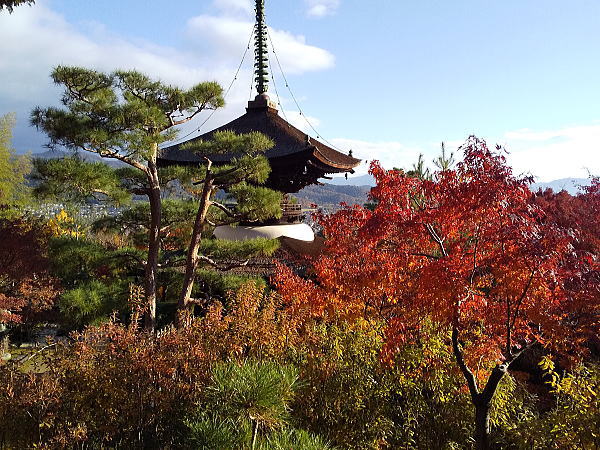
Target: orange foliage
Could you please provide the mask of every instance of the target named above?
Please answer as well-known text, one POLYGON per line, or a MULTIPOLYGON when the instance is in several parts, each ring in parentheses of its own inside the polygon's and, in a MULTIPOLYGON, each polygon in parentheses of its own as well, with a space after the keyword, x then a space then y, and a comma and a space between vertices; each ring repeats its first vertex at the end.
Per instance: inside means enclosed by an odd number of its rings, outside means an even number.
MULTIPOLYGON (((35 443, 42 448, 65 448, 84 442, 93 446, 116 446, 128 448, 148 448, 159 442, 166 447, 180 448, 178 428, 202 398, 212 365, 218 361, 237 359, 279 357, 288 350, 288 346, 300 336, 295 327, 297 323, 284 311, 276 295, 264 293, 257 285, 250 283, 229 299, 227 309, 218 303, 211 307, 204 318, 191 320, 185 327, 172 327, 155 334, 143 333, 135 321, 128 326, 110 322, 98 327, 91 327, 71 336, 71 342, 58 345, 42 373, 23 374, 15 366, 0 367, 0 443, 4 436, 18 448, 31 448, 35 443)), ((140 292, 133 287, 131 300, 140 300, 140 292)), ((133 303, 134 319, 141 315, 133 303)))

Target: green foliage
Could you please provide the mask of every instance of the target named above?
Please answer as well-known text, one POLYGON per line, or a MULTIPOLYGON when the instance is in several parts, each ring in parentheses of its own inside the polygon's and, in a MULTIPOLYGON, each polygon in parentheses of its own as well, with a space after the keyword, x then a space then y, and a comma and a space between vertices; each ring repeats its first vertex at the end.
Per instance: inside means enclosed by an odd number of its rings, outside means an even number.
POLYGON ((228 294, 237 292, 239 288, 250 281, 254 282, 263 287, 267 286, 264 279, 251 276, 216 272, 215 270, 203 269, 199 269, 196 273, 196 282, 194 290, 195 290, 197 297, 219 298, 223 299, 228 297, 228 294), (198 295, 201 293, 205 295, 198 295))
POLYGON ((176 137, 173 113, 192 115, 202 108, 216 108, 223 105, 222 88, 215 82, 200 83, 187 90, 165 85, 135 71, 118 71, 108 74, 79 67, 58 66, 51 75, 55 83, 66 87, 62 102, 68 109, 50 108, 35 108, 31 116, 32 124, 46 132, 52 143, 75 149, 82 149, 95 152, 106 157, 126 157, 138 162, 149 159, 153 148, 176 137))
POLYGON ((265 431, 279 428, 289 419, 289 404, 294 395, 298 377, 297 370, 290 366, 282 366, 276 363, 270 362, 247 361, 241 364, 235 363, 219 363, 214 366, 211 382, 206 391, 206 401, 209 408, 223 418, 232 418, 241 429, 247 429, 250 433, 255 425, 265 431))
POLYGON ((298 450, 324 450, 333 449, 321 436, 312 434, 304 430, 299 430, 291 428, 276 431, 270 434, 259 443, 256 448, 260 450, 287 450, 291 449, 298 450))
POLYGON ((121 181, 116 171, 109 166, 100 162, 86 162, 76 155, 67 158, 53 159, 41 159, 37 158, 33 160, 33 171, 30 177, 35 184, 34 193, 38 198, 54 200, 58 199, 68 202, 84 202, 92 199, 102 201, 107 200, 117 204, 122 204, 130 201, 130 195, 121 185, 121 181))
POLYGON ((441 153, 438 157, 434 158, 433 163, 435 167, 441 171, 450 170, 454 166, 455 162, 454 153, 452 152, 448 155, 446 152, 446 148, 444 142, 441 142, 441 153))
POLYGON ((391 414, 391 391, 390 380, 386 378, 379 356, 383 343, 382 338, 376 327, 365 322, 360 329, 353 329, 343 324, 339 326, 319 325, 312 330, 312 339, 298 349, 298 354, 301 373, 302 387, 295 399, 293 409, 301 425, 311 431, 324 433, 337 445, 343 448, 376 448, 378 443, 384 441, 392 435, 394 424, 391 414))
POLYGON ((58 307, 64 319, 68 325, 77 328, 90 324, 96 324, 108 320, 113 312, 123 312, 127 310, 127 286, 122 283, 112 283, 108 285, 95 280, 91 280, 63 293, 58 302, 58 307))
POLYGON ((270 138, 259 132, 253 132, 242 134, 237 134, 232 131, 227 130, 225 131, 218 131, 214 133, 210 141, 190 141, 182 146, 183 149, 196 152, 202 155, 219 154, 226 154, 230 155, 239 154, 248 154, 252 155, 258 153, 263 152, 274 146, 274 142, 270 138))
POLYGON ((99 243, 83 239, 77 240, 67 237, 52 239, 50 243, 50 262, 52 274, 60 279, 66 290, 61 296, 58 302, 58 308, 63 321, 68 327, 75 328, 107 320, 113 312, 128 312, 127 303, 128 285, 137 281, 136 274, 139 269, 137 260, 141 257, 140 251, 132 249, 109 249, 99 243))
POLYGON ((240 364, 235 362, 219 363, 213 366, 211 381, 206 388, 205 398, 200 406, 196 418, 185 422, 189 431, 189 442, 197 448, 208 449, 216 448, 263 449, 281 450, 290 448, 311 450, 316 449, 322 450, 330 448, 322 439, 309 433, 289 427, 290 413, 289 404, 297 387, 298 372, 294 367, 281 365, 277 363, 247 360, 240 364))
MULTIPOLYGON (((463 388, 462 376, 453 369, 454 359, 445 342, 446 337, 430 324, 424 323, 420 339, 403 347, 391 366, 382 362, 383 328, 376 322, 361 321, 353 326, 344 323, 336 325, 320 325, 308 330, 308 337, 303 344, 294 347, 292 360, 301 368, 302 387, 293 404, 294 415, 302 426, 314 432, 322 433, 342 448, 461 448, 471 439, 473 412, 469 395, 463 388)), ((501 442, 510 426, 529 413, 531 402, 511 376, 506 376, 499 388, 493 402, 491 418, 496 440, 501 442)))
MULTIPOLYGON (((12 207, 17 206, 25 200, 27 192, 25 184, 25 176, 29 170, 29 156, 17 156, 11 144, 12 138, 12 129, 15 124, 15 113, 0 116, 0 205, 12 207)), ((0 214, 6 216, 8 212, 0 210, 0 214)))
POLYGON ((232 241, 217 239, 206 239, 201 242, 201 250, 202 254, 217 260, 224 259, 237 259, 242 260, 254 257, 265 256, 272 256, 275 251, 280 247, 280 242, 276 239, 257 238, 240 241, 232 241))
POLYGON ((127 259, 123 257, 128 254, 139 255, 137 251, 127 249, 115 250, 110 250, 98 243, 87 240, 78 240, 65 237, 52 239, 50 243, 50 256, 52 273, 62 280, 63 284, 68 287, 75 287, 78 283, 101 278, 119 278, 125 276, 133 267, 127 264, 127 259))
POLYGON ((240 183, 230 188, 229 195, 236 201, 236 213, 242 216, 247 220, 252 221, 258 221, 273 218, 280 218, 282 214, 280 204, 282 197, 282 193, 267 188, 254 186, 244 183, 240 183))
POLYGON ((215 415, 211 416, 207 414, 202 414, 194 420, 186 420, 186 425, 188 428, 188 438, 189 446, 195 449, 202 450, 225 449, 239 449, 244 448, 245 436, 240 431, 236 423, 232 419, 226 420, 215 415))
MULTIPOLYGON (((94 230, 108 230, 116 232, 145 230, 149 227, 150 205, 148 202, 135 202, 132 206, 119 212, 117 216, 103 218, 96 222, 93 227, 94 230)), ((190 200, 179 200, 167 199, 162 201, 162 219, 161 223, 163 227, 172 227, 188 225, 193 218, 198 203, 190 200)))
POLYGON ((560 373, 551 359, 547 356, 541 360, 540 365, 549 381, 547 381, 555 400, 555 405, 550 410, 543 412, 532 410, 528 416, 524 416, 521 421, 509 429, 506 438, 507 443, 521 449, 532 448, 559 449, 566 448, 597 448, 600 444, 600 404, 599 400, 600 384, 600 368, 599 364, 582 365, 577 367, 572 371, 560 373))

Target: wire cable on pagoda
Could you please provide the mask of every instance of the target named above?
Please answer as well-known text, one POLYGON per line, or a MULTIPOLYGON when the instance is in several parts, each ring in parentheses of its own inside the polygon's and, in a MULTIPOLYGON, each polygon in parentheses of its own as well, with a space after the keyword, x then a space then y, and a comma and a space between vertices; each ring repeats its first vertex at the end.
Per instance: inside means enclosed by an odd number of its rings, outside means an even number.
MULTIPOLYGON (((234 77, 223 95, 223 99, 225 100, 238 77, 251 45, 252 41, 255 31, 256 25, 254 25, 240 63, 237 68, 234 77)), ((169 146, 178 145, 186 141, 187 138, 193 134, 200 131, 205 124, 212 118, 215 113, 217 109, 215 107, 211 112, 199 126, 195 129, 188 133, 184 136, 179 138, 174 142, 169 144, 169 146)))
POLYGON ((274 45, 273 40, 269 31, 267 27, 267 33, 269 40, 271 44, 271 50, 275 57, 280 72, 282 76, 286 86, 300 114, 319 139, 321 139, 330 146, 335 149, 341 152, 345 152, 330 142, 321 135, 315 128, 311 123, 303 112, 293 92, 292 91, 284 72, 274 45))
POLYGON ((279 106, 282 114, 285 120, 285 121, 289 123, 286 113, 281 101, 281 97, 279 95, 276 82, 275 79, 274 71, 272 69, 271 61, 269 58, 269 67, 271 78, 277 98, 277 103, 279 106))
POLYGON ((249 101, 251 101, 253 97, 254 85, 254 80, 252 76, 250 79, 250 86, 249 101))

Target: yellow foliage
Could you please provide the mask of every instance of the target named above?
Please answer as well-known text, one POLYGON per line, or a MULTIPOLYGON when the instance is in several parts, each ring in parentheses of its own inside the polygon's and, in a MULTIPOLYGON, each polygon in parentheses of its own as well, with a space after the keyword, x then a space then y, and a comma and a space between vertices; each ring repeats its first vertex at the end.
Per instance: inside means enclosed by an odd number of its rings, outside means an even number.
POLYGON ((57 237, 68 236, 78 239, 84 236, 84 232, 82 230, 80 225, 76 223, 75 219, 69 215, 64 209, 61 209, 54 217, 47 222, 47 224, 53 236, 57 237))

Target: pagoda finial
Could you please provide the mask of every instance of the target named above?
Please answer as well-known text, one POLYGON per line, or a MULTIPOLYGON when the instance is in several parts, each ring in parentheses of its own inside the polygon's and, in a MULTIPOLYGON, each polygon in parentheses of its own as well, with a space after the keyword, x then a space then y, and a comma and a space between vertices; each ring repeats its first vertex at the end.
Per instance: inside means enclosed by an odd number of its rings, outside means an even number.
POLYGON ((264 6, 266 0, 256 0, 256 4, 255 8, 256 14, 255 39, 255 76, 256 88, 259 95, 266 93, 268 89, 268 57, 267 34, 267 29, 265 21, 264 6))

